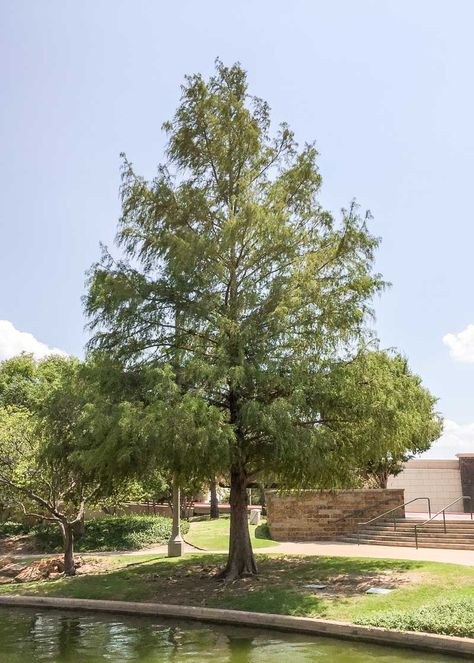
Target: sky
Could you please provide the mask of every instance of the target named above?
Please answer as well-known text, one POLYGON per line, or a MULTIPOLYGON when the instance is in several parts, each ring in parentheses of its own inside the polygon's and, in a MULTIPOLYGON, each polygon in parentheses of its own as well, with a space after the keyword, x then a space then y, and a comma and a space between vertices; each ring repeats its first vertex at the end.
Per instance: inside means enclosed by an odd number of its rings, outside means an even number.
POLYGON ((0 360, 24 350, 39 357, 53 351, 82 356, 87 334, 81 300, 87 270, 99 256, 99 242, 112 245, 120 209, 118 199, 120 152, 125 151, 139 173, 150 179, 163 157, 164 137, 160 128, 176 108, 184 75, 197 72, 211 74, 216 56, 228 64, 238 61, 247 69, 250 91, 269 101, 275 123, 288 121, 300 143, 316 141, 323 180, 321 203, 336 214, 354 198, 374 215, 370 230, 382 238, 376 267, 392 285, 375 303, 380 347, 399 349, 439 401, 437 408, 446 419, 444 436, 433 447, 428 457, 450 457, 459 452, 474 452, 474 311, 472 291, 474 233, 472 191, 474 168, 474 90, 472 83, 474 4, 471 0, 292 0, 242 0, 233 3, 211 0, 168 2, 153 0, 0 0, 0 360))

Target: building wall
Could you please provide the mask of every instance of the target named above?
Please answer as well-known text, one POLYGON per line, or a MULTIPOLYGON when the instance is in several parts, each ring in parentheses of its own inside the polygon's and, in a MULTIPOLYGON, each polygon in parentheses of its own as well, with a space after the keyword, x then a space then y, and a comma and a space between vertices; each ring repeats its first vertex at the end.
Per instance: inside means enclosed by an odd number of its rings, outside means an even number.
MULTIPOLYGON (((272 538, 278 541, 326 540, 338 535, 356 531, 358 522, 363 522, 404 503, 404 489, 376 489, 369 490, 307 491, 280 494, 276 491, 266 491, 266 500, 268 524, 272 538)), ((404 517, 404 510, 398 512, 399 517, 404 517)))
MULTIPOLYGON (((431 501, 431 508, 433 513, 442 509, 449 503, 462 496, 461 474, 458 460, 422 460, 414 459, 407 462, 403 471, 398 475, 389 479, 388 488, 405 489, 405 502, 418 497, 429 497, 431 501)), ((406 507, 408 512, 427 511, 426 501, 418 501, 406 507)), ((463 506, 461 501, 448 510, 452 512, 463 512, 463 506)))
POLYGON ((465 512, 469 512, 474 509, 474 453, 466 453, 458 455, 460 467, 460 473, 463 495, 471 499, 464 500, 464 508, 465 512))

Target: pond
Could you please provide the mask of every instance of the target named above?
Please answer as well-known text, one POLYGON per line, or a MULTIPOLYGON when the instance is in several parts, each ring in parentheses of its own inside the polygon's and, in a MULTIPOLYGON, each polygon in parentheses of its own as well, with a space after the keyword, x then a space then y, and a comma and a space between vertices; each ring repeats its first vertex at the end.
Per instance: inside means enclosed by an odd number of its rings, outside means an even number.
POLYGON ((349 643, 333 639, 248 628, 209 625, 200 623, 142 617, 117 616, 100 613, 82 613, 0 607, 0 663, 38 663, 42 662, 71 663, 131 662, 136 663, 209 663, 289 663, 369 663, 373 661, 380 663, 436 663, 460 660, 439 655, 431 655, 361 643, 349 643))

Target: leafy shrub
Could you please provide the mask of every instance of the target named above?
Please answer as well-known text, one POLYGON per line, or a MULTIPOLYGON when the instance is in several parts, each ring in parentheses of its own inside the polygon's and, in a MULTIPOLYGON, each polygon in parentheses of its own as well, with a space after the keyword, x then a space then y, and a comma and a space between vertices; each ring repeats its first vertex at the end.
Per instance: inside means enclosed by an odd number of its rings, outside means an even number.
POLYGON ((0 538, 15 536, 29 533, 33 527, 31 525, 24 523, 8 521, 0 522, 0 538))
POLYGON ((267 523, 262 523, 256 527, 255 532, 255 536, 256 538, 267 539, 271 539, 272 537, 271 536, 269 527, 268 527, 267 523))
MULTIPOLYGON (((79 552, 97 551, 136 550, 149 546, 163 544, 170 538, 172 522, 170 518, 147 515, 125 515, 123 516, 107 516, 85 521, 84 533, 75 535, 75 550, 79 552)), ((36 539, 41 549, 50 552, 62 551, 62 539, 59 527, 56 523, 48 522, 36 526, 33 531, 36 539)), ((183 535, 189 530, 189 523, 183 522, 181 528, 183 535)))
POLYGON ((474 598, 463 598, 439 602, 408 611, 392 611, 382 612, 361 618, 355 623, 399 630, 424 632, 463 637, 474 637, 474 598))

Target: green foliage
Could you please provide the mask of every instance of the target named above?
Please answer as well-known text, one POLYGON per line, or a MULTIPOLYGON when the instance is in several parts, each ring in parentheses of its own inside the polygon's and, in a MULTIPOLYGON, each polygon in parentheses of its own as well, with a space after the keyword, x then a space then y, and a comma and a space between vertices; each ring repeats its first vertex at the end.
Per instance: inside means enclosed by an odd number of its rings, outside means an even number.
POLYGON ((31 400, 31 393, 34 387, 37 366, 32 356, 27 354, 23 354, 0 363, 0 407, 12 406, 19 407, 27 407, 31 400))
POLYGON ((422 384, 420 378, 411 372, 406 359, 401 354, 378 351, 362 351, 353 360, 334 366, 326 384, 324 415, 330 422, 335 437, 340 437, 341 446, 348 442, 355 445, 357 440, 365 442, 360 449, 360 472, 352 474, 352 479, 356 481, 361 477, 370 481, 380 487, 385 487, 389 475, 400 471, 402 463, 414 455, 426 451, 441 434, 442 426, 441 419, 435 410, 436 400, 422 384), (352 424, 347 427, 347 420, 352 424))
POLYGON ((10 521, 0 522, 0 538, 11 537, 24 534, 29 534, 33 526, 27 523, 10 521))
POLYGON ((231 467, 245 479, 266 471, 284 485, 323 484, 337 486, 358 463, 366 441, 342 436, 322 414, 327 378, 334 363, 352 357, 359 342, 368 337, 371 298, 385 286, 372 268, 378 241, 367 229, 369 214, 361 216, 353 203, 339 221, 321 207, 318 198, 321 182, 314 145, 298 146, 290 129, 284 124, 272 132, 268 104, 248 93, 246 74, 238 64, 228 68, 218 61, 215 75, 206 80, 198 74, 187 78, 175 117, 164 126, 168 136, 167 163, 159 167, 157 176, 151 183, 136 175, 130 161, 123 159, 122 214, 117 238, 125 256, 117 262, 106 252, 91 272, 86 304, 94 334, 89 347, 128 368, 151 368, 156 379, 155 402, 120 404, 115 434, 96 452, 105 463, 123 457, 126 462, 155 458, 168 464, 169 470, 185 476, 228 474, 231 467))
POLYGON ((82 521, 86 504, 112 493, 112 481, 104 482, 98 466, 86 466, 83 462, 81 450, 84 443, 95 439, 96 433, 84 415, 92 390, 85 368, 77 359, 52 356, 37 362, 30 356, 22 356, 0 364, 0 497, 3 510, 10 508, 35 518, 53 522, 63 541, 65 556, 65 571, 69 576, 75 573, 73 554, 74 528, 82 521))
MULTIPOLYGON (((85 522, 84 533, 76 535, 75 542, 76 550, 80 552, 99 551, 136 550, 150 546, 166 543, 171 534, 171 519, 167 517, 139 515, 127 515, 125 516, 112 516, 90 519, 85 522)), ((62 541, 58 527, 53 522, 34 526, 31 531, 35 536, 42 550, 46 552, 53 552, 62 549, 62 541)), ((189 530, 189 523, 182 521, 181 530, 184 535, 189 530)))
POLYGON ((99 468, 104 483, 135 483, 138 491, 142 490, 143 497, 152 497, 170 493, 168 487, 172 478, 177 475, 183 487, 199 484, 225 452, 225 435, 222 430, 219 411, 191 393, 183 394, 176 384, 174 370, 169 366, 124 367, 102 353, 93 356, 85 368, 88 381, 94 387, 89 390, 88 402, 83 409, 81 422, 88 434, 83 437, 78 455, 81 463, 91 470, 99 468))
POLYGON ((388 611, 372 614, 356 619, 355 623, 398 630, 411 631, 419 631, 454 636, 470 638, 474 637, 474 598, 462 598, 451 600, 445 600, 411 610, 397 611, 388 611))

